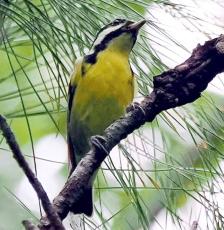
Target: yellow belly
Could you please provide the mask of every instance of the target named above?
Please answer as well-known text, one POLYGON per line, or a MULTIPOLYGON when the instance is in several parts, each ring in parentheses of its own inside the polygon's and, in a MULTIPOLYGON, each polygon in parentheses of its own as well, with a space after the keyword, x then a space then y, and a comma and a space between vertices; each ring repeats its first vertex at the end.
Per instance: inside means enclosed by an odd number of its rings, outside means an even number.
POLYGON ((106 127, 107 127, 115 120, 124 114, 126 107, 132 102, 134 94, 134 81, 127 57, 122 55, 114 54, 102 53, 98 59, 97 63, 90 67, 89 68, 86 73, 80 80, 76 89, 75 96, 73 103, 70 120, 72 129, 71 137, 73 141, 76 153, 81 157, 89 149, 88 141, 90 136, 98 134, 102 134, 106 127), (107 60, 109 56, 111 60, 107 60))

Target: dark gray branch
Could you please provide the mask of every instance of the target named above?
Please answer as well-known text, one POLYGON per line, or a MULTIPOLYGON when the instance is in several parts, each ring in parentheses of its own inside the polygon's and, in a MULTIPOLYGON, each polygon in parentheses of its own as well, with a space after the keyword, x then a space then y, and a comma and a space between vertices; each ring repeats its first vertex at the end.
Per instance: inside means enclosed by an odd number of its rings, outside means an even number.
POLYGON ((54 200, 53 204, 62 220, 65 218, 70 210, 70 207, 76 203, 80 198, 90 178, 106 157, 114 146, 116 146, 119 142, 145 123, 151 121, 162 111, 186 104, 194 101, 200 97, 202 91, 205 90, 209 82, 218 74, 224 71, 224 35, 221 36, 206 42, 203 46, 199 45, 194 49, 191 57, 184 62, 173 69, 169 70, 154 78, 154 87, 152 93, 143 100, 140 105, 142 107, 137 107, 115 122, 106 129, 102 138, 93 137, 91 140, 92 142, 92 148, 80 162, 60 193, 54 200))
MULTIPOLYGON (((45 211, 50 222, 52 227, 51 229, 64 230, 66 230, 65 229, 62 224, 61 220, 58 215, 55 211, 46 193, 41 184, 35 175, 30 168, 24 157, 16 140, 15 137, 7 123, 4 117, 0 115, 0 128, 13 154, 13 156, 26 175, 30 183, 33 187, 42 203, 42 205, 45 211)), ((35 229, 33 225, 32 227, 29 221, 25 221, 24 224, 25 225, 27 229, 35 229)))

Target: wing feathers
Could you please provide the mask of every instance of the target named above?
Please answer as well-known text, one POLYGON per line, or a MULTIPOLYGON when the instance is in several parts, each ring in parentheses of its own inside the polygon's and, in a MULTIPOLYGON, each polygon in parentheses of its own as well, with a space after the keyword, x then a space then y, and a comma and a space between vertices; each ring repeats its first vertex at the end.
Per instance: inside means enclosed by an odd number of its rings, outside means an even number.
POLYGON ((82 62, 83 58, 81 58, 76 60, 74 68, 74 72, 72 73, 69 85, 68 94, 68 103, 67 122, 67 137, 68 151, 69 169, 69 177, 71 173, 72 173, 76 166, 75 153, 75 149, 74 149, 72 141, 70 132, 72 131, 72 127, 70 127, 70 123, 71 113, 73 110, 72 108, 75 95, 76 88, 81 77, 82 72, 81 74, 82 62))

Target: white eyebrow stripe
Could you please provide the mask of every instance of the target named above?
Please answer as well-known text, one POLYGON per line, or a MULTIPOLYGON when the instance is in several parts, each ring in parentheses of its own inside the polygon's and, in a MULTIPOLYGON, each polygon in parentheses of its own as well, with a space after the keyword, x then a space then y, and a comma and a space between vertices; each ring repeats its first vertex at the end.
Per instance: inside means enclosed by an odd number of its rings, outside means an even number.
POLYGON ((112 26, 104 30, 99 34, 97 38, 93 44, 92 48, 89 52, 89 54, 93 53, 95 51, 93 50, 95 46, 99 45, 107 35, 114 31, 115 31, 123 26, 126 23, 121 23, 121 24, 114 26, 112 26))

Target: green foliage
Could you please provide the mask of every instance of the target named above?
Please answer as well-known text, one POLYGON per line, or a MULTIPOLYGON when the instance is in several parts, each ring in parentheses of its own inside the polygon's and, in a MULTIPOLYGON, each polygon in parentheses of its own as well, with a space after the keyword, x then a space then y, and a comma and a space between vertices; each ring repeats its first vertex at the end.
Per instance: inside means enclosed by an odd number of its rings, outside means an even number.
MULTIPOLYGON (((177 226, 182 226, 183 222, 178 210, 185 206, 190 198, 202 205, 212 202, 207 212, 213 215, 217 226, 222 226, 222 221, 216 217, 220 214, 215 202, 208 201, 204 193, 211 195, 218 191, 222 192, 216 180, 222 178, 223 172, 219 165, 223 157, 224 146, 223 141, 224 137, 223 126, 223 95, 206 92, 198 101, 190 105, 162 113, 154 122, 146 125, 122 142, 114 156, 109 157, 99 172, 95 184, 95 216, 91 219, 86 219, 86 225, 106 229, 146 229, 155 222, 163 229, 157 221, 157 214, 162 210, 166 210, 168 215, 172 217, 177 226)), ((36 165, 34 146, 39 139, 53 133, 66 136, 67 87, 74 60, 87 52, 98 30, 106 23, 118 17, 122 17, 137 20, 150 15, 149 9, 152 4, 156 4, 162 8, 168 9, 182 17, 187 17, 194 26, 200 20, 189 13, 184 15, 184 6, 175 4, 169 1, 144 0, 138 1, 127 0, 123 1, 118 0, 106 1, 102 0, 78 1, 64 0, 60 1, 50 0, 20 0, 16 1, 0 1, 0 113, 7 117, 18 140, 26 154, 32 152, 35 165, 36 165)), ((172 49, 165 41, 186 51, 185 47, 180 44, 155 22, 153 16, 142 32, 134 49, 131 59, 138 81, 139 95, 146 95, 152 90, 152 77, 164 71, 167 67, 160 59, 160 52, 151 44, 156 44, 160 47, 165 46, 166 50, 172 49), (158 37, 149 34, 148 29, 158 32, 158 37)), ((3 139, 0 141, 0 196, 3 197, 0 207, 0 229, 17 229, 22 219, 29 218, 35 218, 25 205, 21 205, 20 198, 15 195, 17 187, 22 178, 22 174, 11 156, 3 139), (12 222, 11 216, 15 217, 12 222)), ((65 165, 60 173, 66 178, 65 165)))

